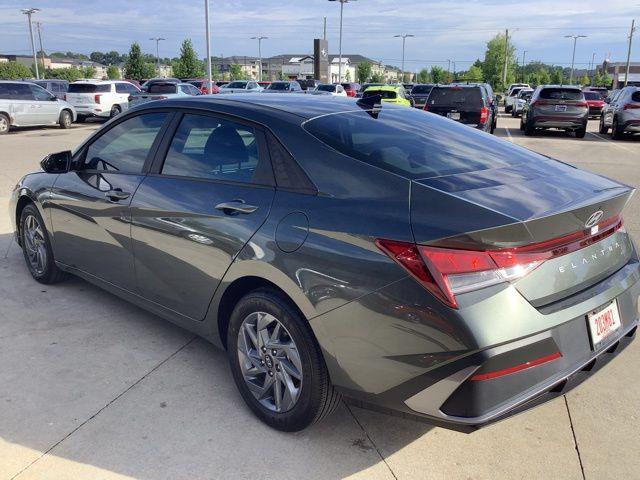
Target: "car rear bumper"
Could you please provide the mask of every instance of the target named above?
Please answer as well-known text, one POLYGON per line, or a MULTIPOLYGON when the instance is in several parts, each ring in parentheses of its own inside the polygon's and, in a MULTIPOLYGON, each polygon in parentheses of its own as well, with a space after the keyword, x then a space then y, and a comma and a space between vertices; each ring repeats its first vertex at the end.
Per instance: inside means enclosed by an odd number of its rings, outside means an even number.
POLYGON ((591 117, 600 116, 602 112, 603 108, 604 107, 589 107, 588 114, 591 117))
POLYGON ((588 117, 566 118, 540 117, 535 117, 533 123, 535 128, 547 128, 570 129, 576 129, 585 128, 587 123, 588 117))
POLYGON ((76 112, 78 116, 85 117, 110 117, 110 110, 103 111, 103 109, 99 107, 93 106, 75 106, 76 112))

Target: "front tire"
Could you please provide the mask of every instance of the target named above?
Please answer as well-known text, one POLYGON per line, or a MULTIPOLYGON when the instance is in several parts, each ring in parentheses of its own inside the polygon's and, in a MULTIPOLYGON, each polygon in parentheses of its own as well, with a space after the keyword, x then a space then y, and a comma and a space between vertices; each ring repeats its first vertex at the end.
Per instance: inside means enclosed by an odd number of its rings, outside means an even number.
POLYGON ((67 129, 71 127, 72 122, 72 118, 71 113, 67 110, 63 110, 60 114, 59 120, 59 124, 60 128, 65 129, 67 129))
POLYGON ((611 138, 615 140, 619 140, 623 137, 623 133, 620 128, 619 125, 617 117, 614 117, 612 124, 611 131, 611 138))
POLYGON ((57 283, 67 278, 67 274, 58 268, 55 263, 53 252, 47 231, 43 220, 38 210, 34 204, 27 204, 21 212, 20 221, 20 238, 24 256, 27 266, 33 278, 37 281, 44 284, 52 284, 57 283))
POLYGON ((599 133, 602 134, 607 134, 609 129, 604 123, 604 117, 602 116, 600 117, 599 128, 599 133))
POLYGON ((331 384, 326 366, 320 349, 307 322, 289 301, 276 291, 269 289, 259 289, 244 296, 235 307, 230 319, 227 337, 227 352, 234 380, 245 402, 257 417, 270 426, 278 430, 291 432, 301 430, 322 419, 336 409, 341 397, 331 384))

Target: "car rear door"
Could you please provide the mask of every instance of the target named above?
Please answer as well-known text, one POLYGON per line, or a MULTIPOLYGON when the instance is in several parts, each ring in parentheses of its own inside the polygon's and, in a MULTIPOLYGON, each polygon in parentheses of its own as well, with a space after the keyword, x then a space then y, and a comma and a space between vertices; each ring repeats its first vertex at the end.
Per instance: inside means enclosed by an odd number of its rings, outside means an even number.
POLYGON ((588 107, 584 95, 580 90, 558 87, 544 88, 541 92, 535 106, 537 110, 537 115, 570 120, 576 120, 587 115, 588 107))
POLYGON ((197 321, 204 318, 213 294, 231 263, 268 216, 275 192, 272 170, 261 130, 249 123, 203 112, 187 112, 173 121, 175 134, 166 134, 151 171, 135 194, 132 203, 132 236, 138 287, 143 297, 197 321))
POLYGON ((430 95, 425 109, 429 111, 462 123, 476 125, 480 123, 480 116, 482 107, 484 106, 481 93, 479 88, 461 87, 454 86, 452 87, 434 87, 430 95))
POLYGON ((36 103, 28 83, 17 82, 15 83, 6 83, 6 93, 2 96, 7 98, 10 109, 9 114, 13 117, 12 124, 20 126, 25 126, 37 124, 36 120, 37 116, 37 110, 36 103))
POLYGON ((136 283, 133 271, 133 259, 130 234, 130 202, 144 175, 159 141, 162 127, 169 116, 168 112, 156 111, 130 116, 113 124, 93 138, 75 154, 73 170, 58 177, 51 190, 50 209, 54 235, 54 249, 57 261, 90 274, 127 290, 134 291, 136 283))
POLYGON ((36 124, 49 124, 58 122, 59 112, 59 106, 57 99, 54 95, 38 85, 34 84, 30 84, 29 86, 35 100, 35 113, 33 119, 36 124))

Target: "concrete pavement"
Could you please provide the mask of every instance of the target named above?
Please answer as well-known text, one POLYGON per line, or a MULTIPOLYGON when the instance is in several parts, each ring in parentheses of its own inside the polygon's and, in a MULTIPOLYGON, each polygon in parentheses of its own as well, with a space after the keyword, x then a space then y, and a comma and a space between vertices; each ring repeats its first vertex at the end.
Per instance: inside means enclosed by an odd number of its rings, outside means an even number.
MULTIPOLYGON (((225 354, 187 332, 78 279, 47 288, 31 280, 18 247, 12 240, 7 212, 0 210, 0 479, 206 479, 230 478, 327 479, 355 478, 370 479, 463 479, 528 478, 563 479, 640 478, 640 460, 636 451, 638 432, 640 345, 636 342, 596 376, 569 394, 533 410, 470 435, 344 406, 323 423, 298 434, 283 434, 265 427, 245 408, 228 371, 225 354)), ((584 141, 556 133, 524 138, 511 117, 500 117, 496 134, 523 146, 634 185, 640 185, 640 140, 613 142, 596 135, 594 121, 584 141)), ((0 206, 6 204, 9 191, 23 173, 36 169, 45 153, 71 148, 97 127, 91 124, 64 131, 49 129, 21 131, 0 138, 0 206)), ((636 195, 625 214, 626 227, 640 240, 640 199, 636 195)))

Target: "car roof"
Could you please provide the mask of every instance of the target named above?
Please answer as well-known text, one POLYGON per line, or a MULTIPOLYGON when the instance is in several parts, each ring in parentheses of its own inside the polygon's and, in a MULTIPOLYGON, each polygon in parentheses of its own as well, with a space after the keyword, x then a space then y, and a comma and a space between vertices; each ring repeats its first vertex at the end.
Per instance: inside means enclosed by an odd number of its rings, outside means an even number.
POLYGON ((366 88, 364 92, 372 90, 371 91, 375 90, 380 91, 387 91, 398 92, 400 87, 399 85, 387 85, 377 86, 373 85, 366 88))
POLYGON ((269 95, 248 93, 243 94, 209 95, 198 96, 181 99, 163 99, 161 105, 157 102, 149 102, 136 107, 135 110, 142 109, 163 107, 188 108, 204 108, 211 107, 213 111, 218 106, 227 109, 231 107, 237 107, 240 114, 244 111, 249 117, 252 109, 268 109, 273 112, 280 112, 296 116, 305 119, 310 119, 322 115, 360 110, 353 98, 327 95, 292 95, 284 93, 274 93, 269 95))

